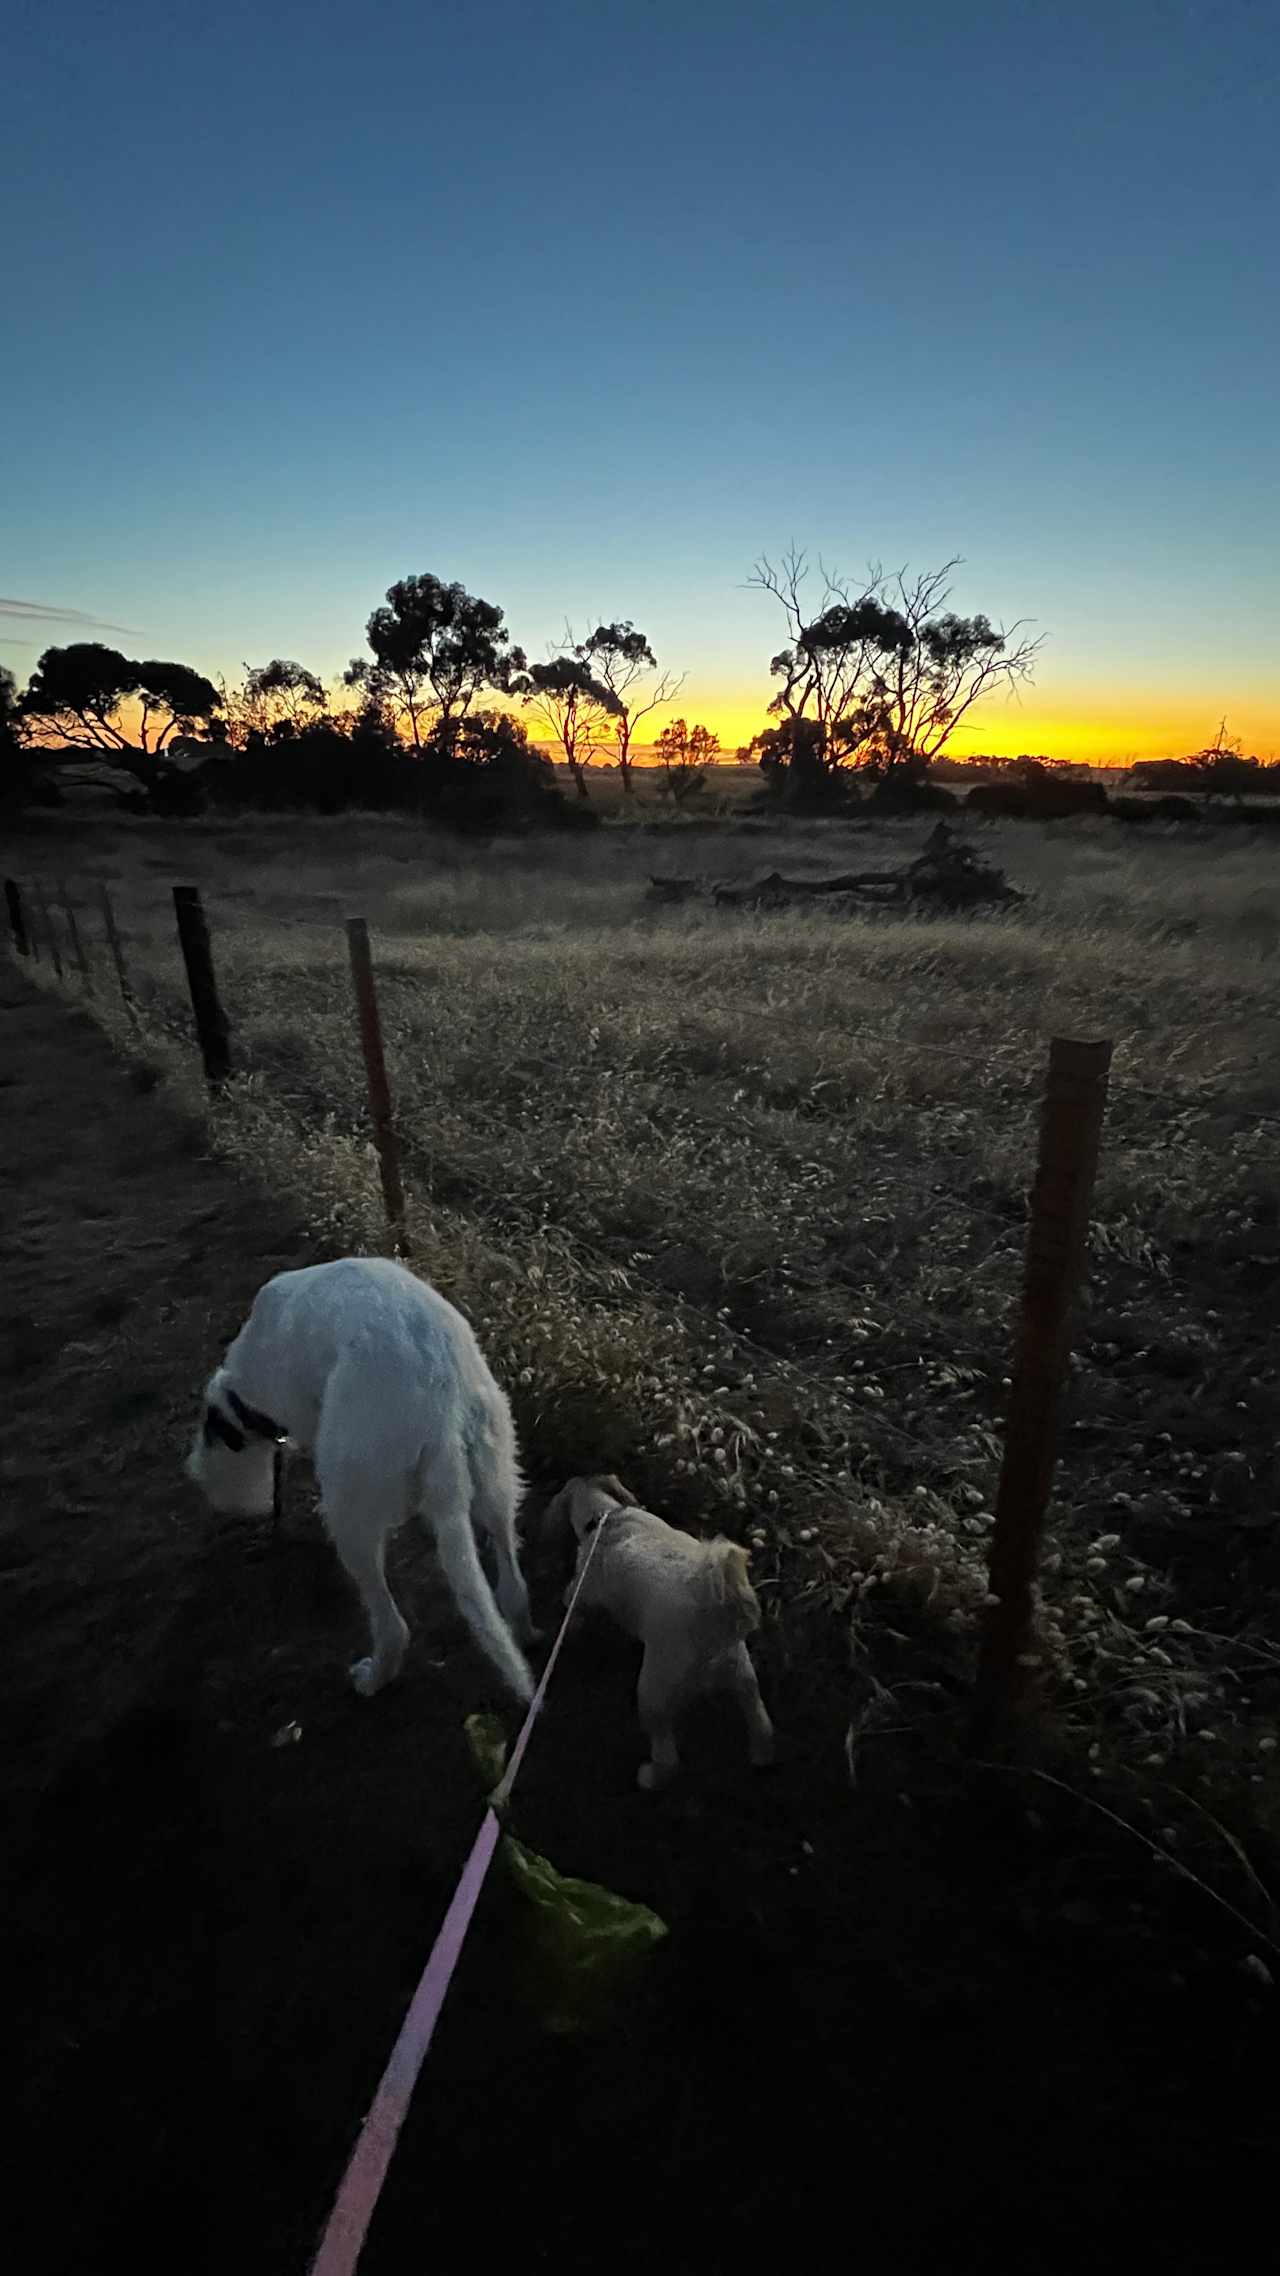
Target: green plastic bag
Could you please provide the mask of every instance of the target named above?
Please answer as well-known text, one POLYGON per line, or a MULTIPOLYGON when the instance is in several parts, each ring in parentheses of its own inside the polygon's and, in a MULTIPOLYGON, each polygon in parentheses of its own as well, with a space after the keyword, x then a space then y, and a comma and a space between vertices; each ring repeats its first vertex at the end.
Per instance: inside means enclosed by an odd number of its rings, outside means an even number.
MULTIPOLYGON (((611 2000, 643 1958, 668 1934, 667 1926, 653 1911, 592 1883, 559 1874, 549 1862, 504 1830, 500 1845, 500 1856, 518 1905, 522 1982, 548 2029, 571 2034, 601 2020, 611 2000)), ((507 1741, 497 1718, 475 1713, 464 1725, 475 1759, 490 1792, 499 1783, 506 1763, 507 1741)))

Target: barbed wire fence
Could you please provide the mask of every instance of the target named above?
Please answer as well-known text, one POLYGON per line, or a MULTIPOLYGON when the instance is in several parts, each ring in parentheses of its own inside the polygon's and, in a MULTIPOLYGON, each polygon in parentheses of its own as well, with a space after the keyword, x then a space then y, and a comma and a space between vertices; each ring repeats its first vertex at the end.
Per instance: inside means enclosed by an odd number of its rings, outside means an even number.
MULTIPOLYGON (((1069 1365, 1071 1313, 1084 1268, 1092 1197, 1107 1105, 1112 1049, 1109 1039, 1053 1038, 1042 1077, 1037 1167, 1028 1202, 1023 1280, 990 1550, 988 1604, 975 1699, 975 1738, 988 1751, 1016 1722, 1025 1705, 1043 1532, 1057 1458, 1061 1401, 1069 1365)), ((401 1145, 387 1063, 368 923, 359 916, 346 920, 345 933, 373 1145, 376 1149, 390 1252, 405 1257, 409 1249, 401 1145)), ((99 988, 77 899, 64 879, 56 886, 68 957, 45 881, 4 880, 10 948, 21 965, 48 959, 56 983, 92 1002, 99 988)), ((213 1096, 223 1091, 237 1069, 233 1034, 219 991, 208 921, 198 887, 172 887, 175 930, 205 1082, 213 1096)), ((95 892, 102 941, 114 969, 121 1010, 131 1034, 142 1035, 147 1017, 108 885, 100 881, 95 892)), ((952 1046, 910 1041, 865 1027, 850 1032, 865 1041, 949 1059, 973 1070, 976 1056, 952 1046)), ((1012 1076, 1016 1063, 1003 1055, 990 1063, 1012 1076)), ((1028 1098, 1033 1093, 1033 1070, 1021 1067, 1028 1098)), ((307 928, 333 937, 332 928, 303 921, 307 928)))

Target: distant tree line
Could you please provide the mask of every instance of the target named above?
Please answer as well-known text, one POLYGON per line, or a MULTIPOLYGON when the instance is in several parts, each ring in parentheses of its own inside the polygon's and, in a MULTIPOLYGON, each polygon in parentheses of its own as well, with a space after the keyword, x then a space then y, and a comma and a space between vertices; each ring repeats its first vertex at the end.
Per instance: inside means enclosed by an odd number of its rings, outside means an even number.
MULTIPOLYGON (((602 621, 578 638, 570 626, 545 660, 532 662, 508 632, 502 608, 454 583, 426 573, 397 580, 367 620, 364 651, 347 665, 336 702, 319 676, 290 658, 245 667, 237 685, 217 684, 182 663, 136 659, 96 641, 47 648, 24 690, 0 671, 0 802, 12 806, 58 803, 66 787, 107 780, 128 807, 176 815, 220 807, 337 811, 357 807, 426 814, 459 828, 540 827, 591 821, 589 769, 603 760, 616 767, 624 794, 633 791, 638 727, 674 703, 684 677, 661 667, 650 639, 628 619, 602 621), (567 801, 546 750, 530 741, 530 719, 563 764, 575 795, 567 801)), ((855 586, 821 566, 811 606, 807 557, 792 549, 777 566, 762 556, 749 580, 781 609, 787 639, 769 663, 776 686, 767 724, 735 756, 760 771, 765 803, 831 812, 855 798, 891 808, 947 801, 939 782, 976 774, 1017 801, 1062 806, 1068 770, 1045 756, 957 761, 947 751, 953 735, 982 698, 1030 680, 1041 644, 1020 622, 1007 629, 951 608, 953 561, 922 575, 873 569, 855 586)), ((1224 721, 1214 745, 1188 758, 1135 766, 1133 788, 1206 800, 1280 788, 1280 770, 1264 767, 1228 739, 1224 721)), ((711 729, 680 716, 670 719, 652 743, 660 792, 680 804, 698 795, 722 753, 711 729)))
POLYGON ((1224 718, 1212 744, 1183 759, 1138 762, 1130 771, 1134 787, 1159 794, 1209 799, 1225 797, 1239 802, 1248 797, 1280 795, 1280 761, 1263 762, 1255 755, 1245 755, 1239 737, 1229 737, 1224 718))
MULTIPOLYGON (((290 658, 249 667, 236 687, 216 684, 183 665, 137 661, 99 642, 81 642, 47 649, 21 695, 9 673, 0 682, 0 796, 7 804, 57 803, 68 786, 109 780, 124 804, 160 813, 190 813, 218 805, 334 812, 353 806, 424 813, 458 827, 559 826, 595 818, 568 808, 549 757, 529 740, 526 715, 540 722, 565 762, 581 806, 588 800, 587 768, 603 755, 617 765, 625 792, 632 790, 636 731, 641 721, 675 695, 681 678, 661 670, 649 639, 628 620, 599 623, 579 640, 570 632, 547 661, 532 663, 510 637, 500 607, 426 573, 397 581, 365 626, 367 653, 352 659, 342 678, 348 700, 335 706, 319 676, 290 658)), ((667 784, 682 795, 717 746, 708 729, 678 723, 687 743, 677 751, 670 730, 663 748, 667 784)))
MULTIPOLYGON (((1124 771, 1125 788, 1110 792, 1083 766, 1026 756, 1007 761, 979 760, 958 764, 947 773, 949 782, 968 781, 965 810, 989 818, 1056 820, 1087 814, 1109 814, 1126 823, 1205 821, 1280 822, 1280 815, 1263 814, 1252 801, 1280 797, 1280 765, 1245 758, 1230 767, 1221 763, 1221 755, 1208 751, 1180 761, 1139 763, 1124 771)), ((927 804, 957 806, 960 802, 953 791, 932 780, 922 787, 927 804)))

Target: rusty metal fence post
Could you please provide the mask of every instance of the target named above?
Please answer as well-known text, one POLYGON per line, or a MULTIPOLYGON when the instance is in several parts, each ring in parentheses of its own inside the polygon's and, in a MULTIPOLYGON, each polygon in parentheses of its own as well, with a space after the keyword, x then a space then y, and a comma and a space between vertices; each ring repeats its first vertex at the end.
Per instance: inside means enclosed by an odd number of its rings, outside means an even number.
POLYGON ((1051 1043, 1026 1250, 1022 1310, 1009 1403, 989 1570, 990 1604, 981 1653, 975 1702, 974 1741, 980 1749, 1011 1724, 1026 1694, 1035 1618, 1035 1586, 1046 1514, 1057 1460, 1061 1392, 1069 1358, 1071 1313, 1085 1262, 1091 1196, 1097 1168, 1112 1048, 1110 1041, 1086 1042, 1058 1039, 1051 1043))
POLYGON ((99 901, 105 932, 117 973, 121 996, 131 1021, 137 1024, 137 1008, 127 970, 122 941, 117 926, 109 890, 104 880, 99 886, 99 901))
POLYGON ((40 881, 36 880, 33 887, 33 893, 48 948, 50 952, 56 978, 61 982, 64 974, 59 942, 52 914, 44 888, 40 881))
POLYGON ((20 956, 27 957, 33 953, 33 943, 28 931, 20 886, 16 880, 9 878, 4 881, 4 892, 10 929, 15 949, 20 956))
POLYGON ((175 886, 172 890, 180 942, 206 1078, 211 1089, 218 1089, 228 1080, 231 1072, 230 1027, 218 995, 207 922, 197 887, 175 886))
POLYGON ((387 1222, 395 1252, 409 1255, 405 1224, 405 1200, 401 1174, 399 1148, 385 1058, 367 924, 363 917, 347 919, 346 928, 361 1044, 366 1072, 369 1102, 387 1222))
POLYGON ((87 995, 92 997, 95 992, 91 970, 81 937, 74 907, 65 881, 59 881, 59 895, 66 920, 72 957, 87 995))

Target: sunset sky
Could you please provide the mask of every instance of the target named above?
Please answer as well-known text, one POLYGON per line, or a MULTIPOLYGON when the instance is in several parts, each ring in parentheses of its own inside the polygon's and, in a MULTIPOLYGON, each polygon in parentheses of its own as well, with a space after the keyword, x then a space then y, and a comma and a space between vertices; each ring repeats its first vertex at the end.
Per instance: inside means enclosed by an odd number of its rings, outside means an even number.
POLYGON ((1202 745, 1224 713, 1249 750, 1280 754, 1278 508, 1280 12, 1271 0, 878 5, 701 0, 399 0, 35 5, 18 0, 5 45, 8 120, 0 148, 5 337, 0 373, 0 658, 23 679, 47 643, 88 636, 230 674, 279 653, 336 674, 392 579, 428 569, 497 600, 530 653, 601 616, 630 616, 687 680, 678 706, 736 744, 763 722, 781 619, 745 582, 754 555, 798 542, 855 577, 870 559, 922 567, 961 554, 954 603, 1048 633, 1035 688, 978 716, 955 747, 1116 760, 1202 745))

